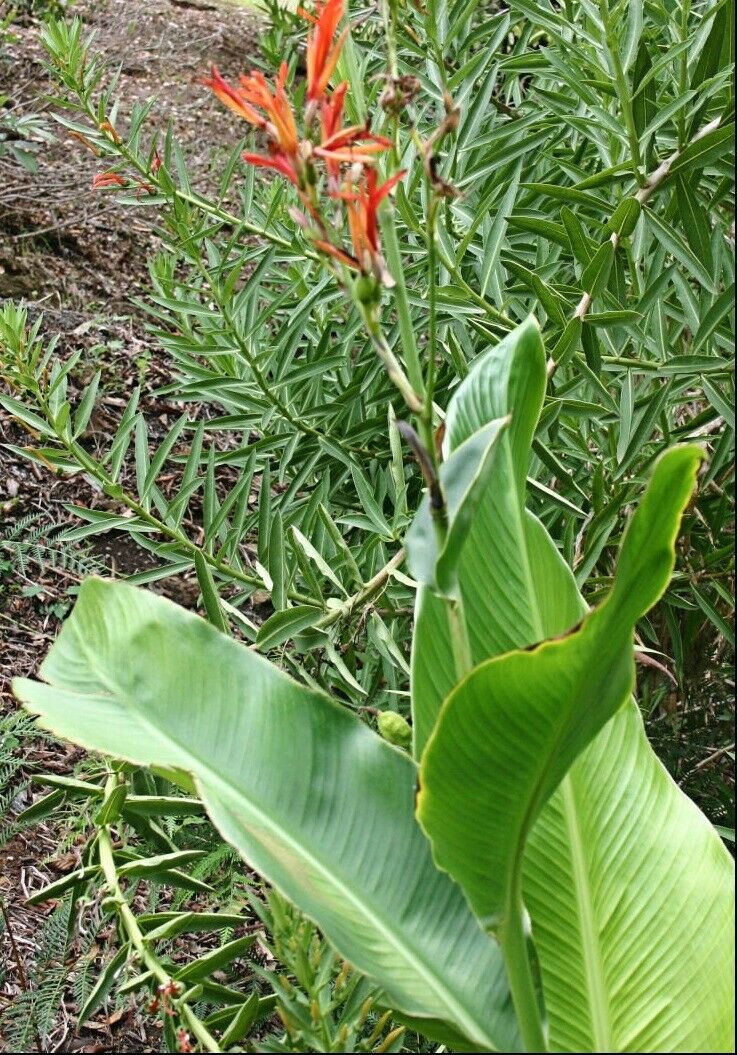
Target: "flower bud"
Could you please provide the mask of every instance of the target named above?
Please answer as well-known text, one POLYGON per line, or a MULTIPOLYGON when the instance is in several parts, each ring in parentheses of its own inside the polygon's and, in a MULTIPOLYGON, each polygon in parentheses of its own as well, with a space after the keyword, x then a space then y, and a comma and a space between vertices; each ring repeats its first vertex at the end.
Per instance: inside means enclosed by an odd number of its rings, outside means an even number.
POLYGON ((406 720, 398 713, 391 711, 380 711, 377 719, 378 729, 382 737, 390 743, 405 749, 410 747, 412 735, 411 728, 406 720))
POLYGON ((373 275, 366 274, 362 274, 356 279, 354 287, 357 300, 364 305, 373 305, 377 303, 380 295, 380 287, 373 275))

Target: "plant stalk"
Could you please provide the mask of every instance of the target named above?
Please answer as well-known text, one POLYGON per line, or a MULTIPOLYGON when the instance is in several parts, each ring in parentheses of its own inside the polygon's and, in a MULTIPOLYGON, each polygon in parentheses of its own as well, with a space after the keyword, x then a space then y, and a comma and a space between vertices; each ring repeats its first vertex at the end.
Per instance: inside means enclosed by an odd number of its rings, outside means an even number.
POLYGON ((423 410, 419 417, 422 431, 422 438, 433 465, 437 474, 438 461, 433 434, 433 402, 435 386, 437 347, 437 234, 436 226, 439 198, 433 193, 429 207, 426 236, 428 253, 429 303, 427 364, 423 410))
MULTIPOLYGON (((102 872, 121 923, 132 945, 146 968, 150 970, 161 986, 169 986, 173 980, 146 942, 133 912, 120 886, 114 859, 109 825, 103 825, 98 829, 97 838, 98 855, 102 872)), ((182 1001, 181 1010, 185 1019, 205 1051, 219 1053, 221 1049, 216 1040, 186 1002, 182 1001)), ((106 797, 110 794, 116 785, 116 778, 111 773, 106 786, 106 797)))
POLYGON ((513 1002, 525 1050, 534 1053, 543 1053, 547 1051, 547 1040, 541 1016, 541 1011, 529 957, 527 937, 524 924, 525 913, 519 879, 515 882, 505 913, 505 918, 498 935, 503 955, 513 1002))
POLYGON ((365 305, 358 304, 360 311, 373 346, 385 368, 389 378, 400 392, 408 408, 412 413, 421 415, 423 410, 423 402, 415 391, 405 373, 399 361, 390 347, 381 330, 379 322, 365 305))
POLYGON ((462 680, 473 670, 473 662, 463 601, 459 594, 457 598, 446 599, 446 609, 457 682, 462 680))

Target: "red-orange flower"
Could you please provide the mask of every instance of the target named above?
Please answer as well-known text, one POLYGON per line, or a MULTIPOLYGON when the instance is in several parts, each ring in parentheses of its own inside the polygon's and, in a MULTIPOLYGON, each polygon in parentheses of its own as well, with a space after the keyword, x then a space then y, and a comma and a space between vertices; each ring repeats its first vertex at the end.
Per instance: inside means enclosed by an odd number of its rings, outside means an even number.
POLYGON ((111 171, 106 171, 95 175, 92 182, 92 189, 101 189, 113 186, 118 186, 123 187, 127 186, 126 180, 121 175, 111 171))
POLYGON ((369 163, 373 160, 373 156, 391 147, 391 141, 383 137, 375 135, 364 126, 357 125, 339 131, 314 148, 314 155, 328 161, 353 163, 354 162, 369 163))
POLYGON ((393 284, 382 257, 379 238, 377 213, 379 205, 404 175, 406 170, 400 171, 378 186, 375 168, 365 167, 363 181, 357 190, 346 190, 333 195, 345 201, 353 250, 353 256, 323 240, 314 242, 317 247, 352 268, 368 274, 372 273, 386 285, 393 284))
MULTIPOLYGON (((321 132, 323 144, 341 129, 344 103, 345 97, 349 87, 348 82, 342 82, 332 93, 330 97, 323 100, 321 111, 321 132)), ((339 176, 339 163, 330 159, 326 159, 326 168, 331 182, 337 183, 339 176)))
POLYGON ((342 128, 342 118, 345 98, 349 87, 348 81, 344 81, 333 90, 329 99, 325 98, 322 104, 321 113, 321 129, 323 141, 328 139, 342 128))
POLYGON ((377 186, 377 175, 375 169, 368 167, 365 171, 365 182, 358 192, 349 192, 344 195, 346 201, 350 231, 355 256, 365 271, 380 257, 377 211, 381 202, 405 174, 405 170, 401 170, 385 181, 381 186, 377 186))
POLYGON ((218 98, 234 112, 256 127, 265 131, 281 153, 291 156, 296 155, 298 144, 298 133, 292 109, 284 88, 287 74, 287 65, 283 62, 272 93, 262 72, 254 71, 249 75, 241 75, 239 87, 230 86, 220 74, 216 66, 212 66, 212 76, 203 80, 203 84, 212 89, 218 98))
POLYGON ((392 145, 390 140, 371 133, 367 126, 358 125, 342 128, 343 107, 348 86, 348 82, 342 82, 331 94, 322 101, 321 112, 321 142, 314 149, 315 156, 324 159, 332 190, 337 186, 340 175, 340 163, 370 163, 374 155, 388 148, 392 145))
POLYGON ((224 80, 214 65, 211 78, 203 81, 225 105, 253 125, 265 131, 269 139, 269 155, 244 153, 243 157, 248 163, 277 170, 293 183, 298 186, 298 160, 299 136, 293 112, 285 90, 287 63, 282 64, 272 93, 262 72, 254 71, 249 75, 241 75, 238 89, 234 88, 224 80))
POLYGON ((268 155, 262 155, 254 153, 244 152, 242 156, 245 161, 253 165, 271 169, 278 172, 285 177, 296 186, 299 187, 299 180, 297 170, 287 157, 278 152, 268 155))
POLYGON ((254 71, 249 75, 240 75, 240 93, 248 103, 263 110, 269 118, 264 126, 271 139, 278 145, 280 152, 288 156, 295 156, 300 142, 295 120, 289 100, 284 89, 287 75, 287 64, 282 62, 272 95, 264 76, 260 71, 254 71))
POLYGON ((308 36, 306 57, 307 69, 307 98, 312 101, 322 99, 339 58, 342 47, 348 32, 347 26, 334 43, 335 32, 343 14, 344 0, 317 0, 316 14, 312 15, 300 7, 297 12, 314 24, 308 36))
POLYGON ((265 118, 250 104, 243 91, 233 87, 226 82, 215 65, 212 65, 210 78, 203 78, 202 84, 211 89, 220 101, 239 116, 259 128, 265 128, 267 122, 265 118))
POLYGON ((299 224, 311 231, 315 246, 350 267, 387 284, 392 282, 380 253, 377 217, 378 206, 405 173, 399 172, 379 186, 373 164, 377 155, 392 146, 391 141, 370 131, 367 124, 342 127, 343 113, 348 84, 344 81, 330 93, 328 84, 338 58, 345 33, 334 42, 337 25, 343 14, 345 0, 317 0, 316 15, 305 15, 314 24, 308 39, 307 72, 308 76, 307 137, 301 140, 290 101, 285 90, 287 67, 283 62, 272 91, 262 72, 241 75, 237 88, 229 85, 214 66, 211 77, 203 81, 227 107, 266 134, 268 153, 244 153, 243 158, 251 164, 277 171, 294 185, 307 214, 297 213, 299 224), (353 252, 335 245, 319 199, 320 179, 316 162, 322 162, 328 177, 328 193, 331 198, 344 201, 350 229, 353 252), (314 120, 319 114, 320 142, 314 142, 314 120), (348 174, 341 190, 341 166, 354 166, 348 174))

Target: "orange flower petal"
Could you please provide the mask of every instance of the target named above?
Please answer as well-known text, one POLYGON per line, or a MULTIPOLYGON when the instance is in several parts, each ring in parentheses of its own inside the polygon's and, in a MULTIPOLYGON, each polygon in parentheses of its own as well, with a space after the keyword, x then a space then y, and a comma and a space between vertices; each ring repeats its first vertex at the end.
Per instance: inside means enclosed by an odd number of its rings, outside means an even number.
POLYGON ((317 5, 317 19, 309 18, 314 24, 314 29, 309 33, 307 43, 307 61, 308 99, 317 100, 323 97, 333 70, 336 64, 348 30, 344 30, 337 42, 333 44, 335 33, 344 9, 344 0, 327 0, 327 3, 317 5))
POLYGON ((243 153, 242 157, 247 163, 258 166, 275 170, 285 177, 296 186, 298 185, 298 180, 296 171, 290 162, 289 159, 281 155, 268 156, 251 153, 243 153))
POLYGON ((322 96, 327 88, 331 76, 337 64, 343 46, 348 33, 348 27, 346 27, 339 36, 338 40, 332 50, 322 63, 321 69, 317 83, 316 89, 318 98, 322 96))
POLYGON ((202 84, 211 89, 220 101, 239 116, 257 127, 263 128, 266 122, 264 118, 249 102, 244 96, 244 93, 230 86, 221 75, 217 67, 213 65, 211 77, 202 79, 202 84))
POLYGON ((359 269, 358 261, 342 250, 323 240, 315 240, 314 245, 322 251, 338 259, 347 266, 354 269, 359 269))

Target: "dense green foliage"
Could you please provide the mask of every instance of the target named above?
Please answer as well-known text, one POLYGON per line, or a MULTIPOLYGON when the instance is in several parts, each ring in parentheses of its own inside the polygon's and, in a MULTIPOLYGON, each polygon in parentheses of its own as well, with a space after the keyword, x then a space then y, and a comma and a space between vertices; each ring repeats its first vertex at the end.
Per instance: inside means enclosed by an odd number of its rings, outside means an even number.
MULTIPOLYGON (((499 590, 495 601, 510 623, 522 626, 525 609, 536 609, 541 626, 567 628, 583 608, 571 576, 538 520, 530 517, 521 543, 517 523, 526 516, 514 483, 523 477, 535 407, 527 415, 520 392, 535 373, 538 411, 545 367, 537 327, 528 322, 483 357, 450 402, 448 442, 467 449, 497 410, 489 377, 508 379, 495 388, 521 411, 509 428, 494 431, 491 474, 475 474, 464 503, 480 490, 473 527, 489 541, 483 564, 461 564, 470 542, 450 533, 438 561, 455 557, 460 569, 449 595, 431 594, 445 619, 430 633, 422 623, 414 645, 416 666, 456 685, 442 705, 420 764, 417 820, 412 816, 418 777, 414 762, 321 693, 300 685, 211 625, 144 591, 91 579, 40 673, 47 683, 18 681, 15 691, 51 731, 85 746, 191 780, 217 828, 254 869, 312 917, 343 956, 380 986, 383 1001, 431 1035, 458 1037, 482 1050, 547 1050, 524 935, 523 881, 531 890, 531 933, 551 936, 538 947, 552 1050, 728 1050, 731 1042, 733 861, 709 823, 658 767, 629 698, 634 680, 632 626, 658 598, 669 580, 679 519, 692 491, 701 452, 694 446, 677 447, 664 454, 625 535, 611 595, 573 630, 539 644, 540 630, 500 657, 491 636, 478 667, 462 669, 465 653, 451 637, 457 605, 465 608, 468 630, 480 627, 467 600, 506 576, 527 573, 530 591, 511 603, 499 590), (599 872, 617 878, 612 890, 594 881, 599 872), (525 856, 526 843, 532 832, 539 855, 525 856), (607 754, 610 771, 602 785, 602 754, 607 754), (622 837, 636 852, 621 853, 622 837)), ((131 807, 126 781, 111 777, 98 816, 103 840, 121 811, 131 807)), ((121 865, 117 878, 171 868, 189 856, 182 853, 121 865)), ((89 868, 116 875, 110 850, 89 868)), ((426 713, 435 701, 414 690, 413 711, 426 713)), ((447 459, 446 494, 453 494, 458 461, 447 459)), ((131 955, 145 958, 146 945, 130 927, 131 955)), ((489 458, 483 443, 475 458, 489 458)))
MULTIPOLYGON (((153 261, 145 310, 173 375, 164 391, 184 411, 162 439, 132 396, 107 451, 89 441, 99 380, 10 304, 0 314, 2 405, 36 437, 22 452, 38 464, 96 480, 112 508, 74 508, 81 521, 66 541, 126 530, 156 563, 131 581, 141 586, 194 568, 211 629, 149 595, 92 584, 44 671, 57 689, 21 689, 60 734, 136 763, 176 766, 193 773, 215 825, 259 871, 304 909, 356 968, 378 980, 393 1010, 430 1037, 515 1050, 518 1038, 496 943, 482 933, 458 888, 437 869, 411 808, 416 765, 346 712, 357 711, 401 743, 407 717, 423 780, 418 813, 437 857, 500 940, 508 967, 521 890, 532 918, 553 1045, 558 1050, 724 1049, 720 925, 727 856, 708 827, 657 766, 632 703, 632 626, 640 659, 669 658, 679 697, 710 717, 725 704, 731 646, 734 408, 731 356, 734 320, 731 3, 511 3, 509 10, 467 0, 421 4, 387 0, 354 16, 335 76, 350 81, 346 116, 389 138, 385 172, 407 171, 380 212, 382 250, 395 285, 365 298, 335 273, 290 208, 299 202, 289 183, 242 164, 243 141, 213 145, 214 195, 193 186, 177 139, 152 128, 152 103, 127 108, 78 22, 48 24, 45 43, 60 84, 60 122, 100 154, 105 182, 158 225, 165 248, 153 261), (237 810, 204 777, 196 759, 115 716, 122 700, 166 708, 199 747, 212 732, 195 703, 215 695, 220 709, 227 746, 256 743, 237 810), (318 878, 277 841, 256 839, 253 799, 266 786, 274 793, 268 816, 292 809, 290 829, 317 840, 330 874, 318 878), (581 871, 600 878, 583 931, 577 897, 545 895, 553 844, 573 846, 553 862, 560 891, 578 890, 581 871), (641 966, 654 990, 606 955, 591 972, 591 938, 607 918, 618 933, 611 946, 641 966), (349 825, 352 801, 381 817, 380 853, 371 854, 349 825), (652 477, 638 520, 650 525, 642 554, 623 533, 630 509, 652 477), (501 746, 472 733, 500 710, 517 734, 501 746), (416 433, 407 429, 387 350, 407 376, 416 433), (229 632, 255 645, 297 679, 290 683, 226 637, 229 632), (231 661, 245 684, 262 681, 265 692, 237 710, 231 661), (671 578, 675 526, 692 488, 696 459, 691 440, 705 455, 694 500, 685 509, 671 578), (610 873, 644 897, 611 909, 610 873), (390 916, 393 958, 374 935, 379 909, 390 916), (680 968, 658 973, 659 951, 670 935, 680 968), (260 712, 277 699, 286 714, 278 737, 260 712), (307 744, 325 755, 303 774, 296 756, 307 744), (315 773, 332 775, 334 790, 315 805, 315 773), (570 631, 590 607, 598 606, 577 632, 529 652, 515 652, 570 631), (558 723, 545 727, 551 680, 559 693, 558 723), (73 652, 82 640, 101 659, 102 674, 73 652), (114 668, 126 692, 99 695, 114 668), (695 979, 711 968, 717 974, 707 1000, 695 979), (273 614, 259 622, 251 605, 266 594, 273 614), (372 909, 359 926, 349 892, 372 909), (424 894, 406 908, 407 875, 424 894), (623 854, 617 840, 624 824, 635 852, 623 854), (429 967, 417 979, 407 948, 429 967), (646 860, 661 878, 640 884, 646 860), (447 521, 438 533, 438 486, 447 521), (116 649, 137 663, 122 672, 116 649), (501 789, 487 774, 508 774, 501 789)), ((95 806, 84 874, 73 893, 99 883, 120 902, 124 936, 96 1005, 111 988, 131 942, 144 972, 124 985, 166 984, 172 965, 120 900, 148 877, 186 886, 190 856, 219 846, 190 787, 185 806, 170 770, 153 775, 126 762, 50 793, 95 806), (111 825, 133 840, 130 860, 112 852, 111 825), (177 830, 165 819, 191 810, 198 820, 177 830)), ((356 1001, 286 1019, 286 1048, 422 1043, 376 1017, 377 993, 354 975, 371 1013, 356 1001)), ((197 993, 176 992, 181 1021, 205 1049, 238 1019, 243 999, 227 998, 210 978, 197 993)), ((261 47, 267 72, 287 59, 291 98, 299 109, 306 93, 298 58, 304 22, 275 8, 261 47)), ((642 709, 658 721, 670 706, 672 688, 655 662, 641 679, 642 709)), ((712 823, 733 824, 730 790, 716 785, 700 797, 712 823)), ((321 992, 335 994, 340 968, 323 945, 321 992)), ((244 1037, 259 1015, 253 1002, 223 1046, 244 1037)), ((210 745, 208 773, 227 765, 219 737, 210 745)))

